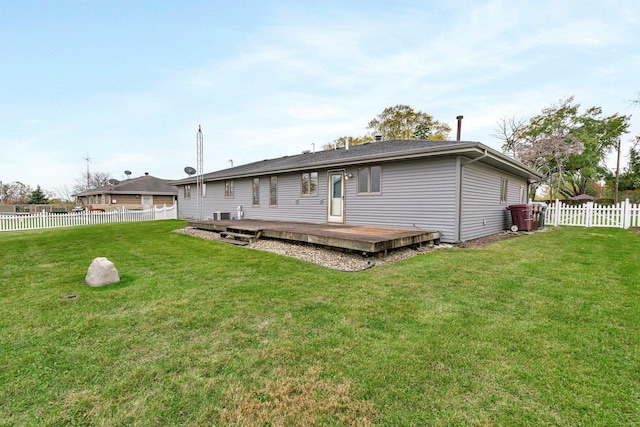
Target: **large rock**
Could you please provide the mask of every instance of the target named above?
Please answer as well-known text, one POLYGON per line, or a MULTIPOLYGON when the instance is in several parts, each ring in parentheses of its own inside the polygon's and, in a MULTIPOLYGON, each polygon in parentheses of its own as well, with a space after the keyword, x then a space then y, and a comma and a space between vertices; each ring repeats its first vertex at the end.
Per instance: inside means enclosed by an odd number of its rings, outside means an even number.
POLYGON ((98 287, 113 283, 119 282, 120 280, 118 272, 113 263, 105 257, 99 257, 94 259, 89 268, 85 279, 86 285, 93 287, 98 287))

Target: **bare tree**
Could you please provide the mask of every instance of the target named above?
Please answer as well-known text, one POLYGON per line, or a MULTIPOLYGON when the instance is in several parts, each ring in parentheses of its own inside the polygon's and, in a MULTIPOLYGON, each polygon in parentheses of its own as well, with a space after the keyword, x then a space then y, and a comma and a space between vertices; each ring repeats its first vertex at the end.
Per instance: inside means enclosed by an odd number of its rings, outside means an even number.
POLYGON ((53 197, 49 197, 53 199, 57 198, 62 202, 69 202, 73 201, 72 192, 67 185, 56 187, 55 187, 53 192, 53 197))
POLYGON ((502 148, 503 152, 507 153, 511 152, 514 158, 518 160, 517 146, 519 142, 523 137, 524 132, 526 129, 527 121, 524 119, 515 119, 515 117, 507 118, 508 117, 503 117, 497 121, 498 128, 492 136, 503 142, 502 148))
POLYGON ((3 185, 2 193, 4 196, 4 202, 11 204, 22 204, 26 203, 29 199, 29 195, 33 192, 33 188, 19 181, 16 181, 11 183, 3 185))
POLYGON ((111 177, 109 173, 105 172, 88 172, 90 173, 84 172, 81 177, 75 180, 75 184, 72 190, 74 194, 80 193, 86 191, 102 187, 108 185, 108 182, 111 177))

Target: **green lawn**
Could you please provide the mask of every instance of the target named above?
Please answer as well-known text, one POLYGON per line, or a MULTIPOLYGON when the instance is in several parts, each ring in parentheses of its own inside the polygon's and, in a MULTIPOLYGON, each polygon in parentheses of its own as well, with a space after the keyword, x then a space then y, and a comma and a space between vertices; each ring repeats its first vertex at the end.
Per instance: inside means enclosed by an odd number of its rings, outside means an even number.
POLYGON ((635 230, 564 228, 503 241, 481 249, 443 250, 357 273, 342 273, 293 259, 170 232, 184 224, 180 220, 0 234, 0 425, 386 425, 640 425, 640 235, 635 230), (98 255, 112 259, 122 278, 119 284, 90 289, 83 283, 87 268, 98 255))

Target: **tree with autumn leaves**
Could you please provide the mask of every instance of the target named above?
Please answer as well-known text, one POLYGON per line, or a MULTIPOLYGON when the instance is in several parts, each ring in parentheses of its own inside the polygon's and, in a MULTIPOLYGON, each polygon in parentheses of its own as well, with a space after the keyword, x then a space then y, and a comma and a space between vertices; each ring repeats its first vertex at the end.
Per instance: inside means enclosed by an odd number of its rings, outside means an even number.
POLYGON ((367 142, 375 141, 375 135, 380 135, 384 140, 393 139, 429 139, 444 140, 448 139, 451 129, 449 125, 435 119, 430 115, 421 111, 417 111, 407 105, 398 104, 394 106, 385 108, 382 112, 369 122, 367 127, 368 131, 365 135, 357 137, 347 136, 341 136, 323 147, 325 149, 331 149, 348 145, 358 145, 367 142))
POLYGON ((569 198, 583 193, 595 195, 594 190, 596 183, 607 178, 610 173, 604 163, 607 155, 618 147, 619 140, 628 131, 630 116, 616 114, 604 116, 601 107, 591 107, 581 112, 579 104, 575 103, 573 97, 569 97, 543 110, 540 114, 527 120, 503 119, 499 122, 499 129, 494 136, 503 141, 502 151, 511 154, 518 160, 541 173, 550 190, 550 197, 569 198))

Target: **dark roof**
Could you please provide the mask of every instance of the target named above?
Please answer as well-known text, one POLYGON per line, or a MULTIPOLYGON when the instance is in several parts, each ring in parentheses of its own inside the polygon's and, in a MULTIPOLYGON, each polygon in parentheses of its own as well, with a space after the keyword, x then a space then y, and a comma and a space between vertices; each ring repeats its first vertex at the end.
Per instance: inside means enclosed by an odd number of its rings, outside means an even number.
MULTIPOLYGON (((259 161, 205 174, 203 176, 203 181, 212 181, 303 170, 314 168, 325 168, 342 167, 353 165, 406 159, 460 154, 470 159, 482 158, 480 161, 529 179, 536 180, 540 178, 539 174, 513 159, 478 142, 457 141, 421 140, 386 140, 352 146, 348 149, 343 148, 313 152, 259 161)), ((196 176, 191 177, 171 182, 177 185, 192 183, 196 182, 196 176)))
POLYGON ((94 189, 89 190, 72 195, 76 197, 81 196, 108 194, 130 194, 153 195, 177 195, 177 187, 171 184, 172 180, 166 180, 157 178, 150 175, 147 175, 122 181, 114 185, 108 185, 94 189))

